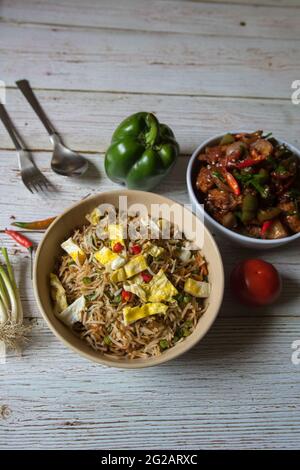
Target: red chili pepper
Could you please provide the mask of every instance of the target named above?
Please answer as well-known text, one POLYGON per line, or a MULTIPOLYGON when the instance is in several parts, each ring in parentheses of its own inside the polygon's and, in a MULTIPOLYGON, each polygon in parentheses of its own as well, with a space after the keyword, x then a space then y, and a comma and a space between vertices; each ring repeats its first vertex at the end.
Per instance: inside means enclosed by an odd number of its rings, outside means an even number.
POLYGON ((33 243, 29 239, 19 232, 12 230, 5 229, 5 233, 15 240, 18 244, 24 247, 26 247, 30 252, 33 248, 33 243))
POLYGON ((141 253, 142 249, 141 246, 137 245, 133 245, 131 248, 131 253, 136 255, 140 253, 141 253))
POLYGON ((241 194, 241 191, 237 181, 236 180, 232 174, 226 171, 225 170, 224 175, 229 186, 232 190, 234 194, 238 196, 239 195, 241 194))
POLYGON ((118 253, 122 252, 122 251, 124 247, 122 243, 118 242, 114 244, 112 250, 113 252, 118 253))
POLYGON ((249 158, 248 158, 236 164, 236 168, 241 169, 253 166, 266 159, 263 157, 255 159, 249 158))
POLYGON ((151 274, 146 271, 143 271, 141 274, 141 276, 144 282, 148 283, 149 282, 150 282, 153 277, 151 274))
POLYGON ((132 293, 123 289, 121 293, 121 297, 124 302, 127 302, 131 300, 133 296, 133 294, 132 293))
POLYGON ((265 221, 262 226, 261 231, 261 237, 264 238, 265 238, 268 231, 271 227, 273 225, 273 221, 271 220, 267 220, 269 221, 265 221))
POLYGON ((32 260, 33 244, 31 240, 30 240, 25 236, 19 232, 12 230, 5 229, 5 233, 11 237, 13 239, 20 245, 28 249, 28 250, 30 254, 30 259, 31 267, 30 265, 31 275, 31 280, 32 278, 32 260))

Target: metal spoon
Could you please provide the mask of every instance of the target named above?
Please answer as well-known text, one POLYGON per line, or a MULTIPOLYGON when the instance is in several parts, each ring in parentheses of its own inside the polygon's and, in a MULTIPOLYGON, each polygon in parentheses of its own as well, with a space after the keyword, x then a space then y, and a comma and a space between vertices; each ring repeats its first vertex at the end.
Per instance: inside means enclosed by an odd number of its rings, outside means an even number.
POLYGON ((50 140, 54 147, 51 163, 51 167, 54 172, 66 176, 78 176, 83 174, 88 169, 88 162, 83 156, 71 150, 64 145, 63 144, 59 136, 50 122, 37 99, 28 81, 26 80, 18 80, 16 84, 36 113, 46 129, 50 137, 50 140))

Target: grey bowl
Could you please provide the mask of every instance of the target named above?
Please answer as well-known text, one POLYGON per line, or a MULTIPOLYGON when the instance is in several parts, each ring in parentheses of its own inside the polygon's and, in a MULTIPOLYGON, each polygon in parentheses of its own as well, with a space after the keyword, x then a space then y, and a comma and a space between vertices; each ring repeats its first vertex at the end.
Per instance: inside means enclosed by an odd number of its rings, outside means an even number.
MULTIPOLYGON (((206 146, 210 146, 216 144, 224 134, 219 134, 205 141, 200 145, 196 149, 190 158, 187 170, 186 178, 189 196, 192 206, 198 217, 204 219, 204 223, 212 230, 230 239, 235 242, 248 248, 263 249, 275 248, 291 242, 300 238, 300 232, 287 237, 274 240, 265 240, 252 238, 235 232, 225 227, 215 220, 204 208, 203 204, 201 203, 195 187, 195 176, 200 166, 200 162, 197 159, 198 155, 204 150, 206 146)), ((287 142, 276 138, 279 143, 284 144, 296 155, 300 158, 300 150, 287 142)), ((229 131, 234 134, 242 131, 229 131)))

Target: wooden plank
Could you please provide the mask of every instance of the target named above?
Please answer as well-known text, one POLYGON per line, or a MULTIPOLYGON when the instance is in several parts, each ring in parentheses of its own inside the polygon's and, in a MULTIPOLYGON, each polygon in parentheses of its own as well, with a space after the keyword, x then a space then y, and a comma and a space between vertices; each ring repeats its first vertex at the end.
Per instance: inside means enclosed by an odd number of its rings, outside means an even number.
MULTIPOLYGON (((294 8, 300 6, 298 0, 205 0, 205 3, 209 3, 215 5, 228 5, 229 9, 233 4, 233 7, 243 5, 262 6, 282 8, 290 8, 290 7, 294 8)), ((191 1, 194 3, 198 3, 201 5, 203 2, 203 0, 172 0, 178 2, 187 2, 191 1)), ((166 1, 162 0, 160 1, 166 1)))
POLYGON ((199 345, 182 357, 163 366, 142 371, 122 371, 101 367, 86 361, 64 347, 40 322, 34 327, 32 343, 25 352, 22 360, 10 356, 9 367, 0 369, 1 382, 4 386, 1 393, 1 403, 9 405, 11 415, 0 424, 0 448, 12 449, 27 448, 89 449, 93 448, 104 449, 113 446, 121 449, 146 448, 160 449, 164 446, 173 449, 226 448, 297 448, 300 442, 298 394, 299 380, 298 369, 291 362, 291 342, 300 335, 298 319, 262 319, 258 322, 256 318, 224 319, 218 320, 211 331, 199 345))
MULTIPOLYGON (((21 185, 18 172, 13 162, 13 152, 1 152, 0 153, 3 171, 0 176, 0 187, 5 187, 13 204, 8 203, 4 194, 0 201, 0 228, 8 227, 12 220, 11 215, 20 220, 33 220, 56 214, 90 193, 121 188, 106 178, 103 165, 103 158, 99 157, 89 156, 89 161, 93 164, 88 175, 85 177, 74 179, 65 178, 52 174, 47 166, 51 155, 44 153, 36 154, 36 160, 45 174, 57 188, 57 192, 51 200, 42 200, 38 197, 32 195, 21 185), (9 158, 2 158, 9 153, 9 158)), ((228 283, 226 285, 224 302, 221 314, 229 317, 236 316, 246 317, 249 315, 257 317, 264 316, 297 316, 299 311, 299 293, 300 275, 297 255, 299 248, 299 243, 293 243, 279 250, 263 251, 258 254, 277 266, 284 280, 284 286, 281 298, 274 306, 253 311, 236 303, 231 296, 228 283)), ((20 287, 25 309, 27 315, 35 317, 39 315, 34 299, 29 273, 29 254, 20 248, 2 233, 1 240, 10 250, 12 255, 17 248, 17 252, 13 258, 13 262, 20 287)), ((181 158, 173 171, 161 185, 156 188, 157 192, 177 201, 183 204, 190 204, 186 189, 185 176, 187 159, 181 158)), ((220 248, 226 271, 226 278, 229 279, 230 272, 237 260, 249 257, 257 256, 257 252, 241 248, 218 236, 216 238, 220 248)), ((29 233, 28 236, 37 244, 42 237, 42 233, 29 233)))
MULTIPOLYGON (((241 0, 205 0, 205 3, 214 4, 214 5, 218 4, 235 5, 244 5, 261 6, 263 5, 271 7, 281 7, 285 8, 290 7, 299 7, 299 1, 297 0, 241 0)), ((172 0, 175 1, 182 2, 191 1, 195 3, 199 3, 199 4, 203 3, 203 0, 172 0)), ((164 1, 166 0, 161 0, 164 1)))
MULTIPOLYGON (((66 143, 75 149, 84 152, 104 152, 108 146, 113 132, 116 127, 124 118, 132 113, 142 110, 154 111, 160 120, 169 124, 173 129, 180 145, 182 154, 189 155, 205 139, 229 130, 255 130, 260 128, 288 141, 293 144, 300 146, 299 133, 300 123, 299 106, 293 105, 288 101, 280 100, 255 100, 245 99, 190 97, 109 93, 95 93, 50 91, 36 90, 37 95, 53 123, 65 139, 66 143)), ((48 136, 42 125, 22 95, 18 90, 7 90, 7 108, 28 146, 33 149, 50 150, 51 146, 48 136)), ((0 148, 13 148, 12 143, 4 127, 0 124, 0 148)), ((32 79, 34 86, 37 80, 32 79)))
POLYGON ((144 33, 131 31, 89 30, 88 35, 86 29, 42 26, 31 26, 2 23, 1 30, 2 78, 8 86, 12 86, 16 78, 22 78, 24 71, 35 87, 43 88, 92 90, 191 95, 204 95, 283 98, 290 99, 291 93, 291 84, 299 74, 300 50, 296 43, 288 40, 275 41, 271 39, 247 38, 230 38, 204 37, 181 34, 144 33))
POLYGON ((4 0, 2 5, 1 16, 4 20, 9 22, 50 24, 63 26, 67 25, 84 27, 121 29, 160 32, 170 32, 187 33, 199 35, 255 37, 282 39, 300 39, 298 12, 297 8, 274 8, 245 5, 232 6, 221 3, 191 2, 157 1, 124 0, 120 2, 108 0, 97 1, 93 0, 86 0, 83 4, 82 0, 66 0, 60 3, 36 0, 30 0, 25 3, 21 0, 14 1, 4 0))

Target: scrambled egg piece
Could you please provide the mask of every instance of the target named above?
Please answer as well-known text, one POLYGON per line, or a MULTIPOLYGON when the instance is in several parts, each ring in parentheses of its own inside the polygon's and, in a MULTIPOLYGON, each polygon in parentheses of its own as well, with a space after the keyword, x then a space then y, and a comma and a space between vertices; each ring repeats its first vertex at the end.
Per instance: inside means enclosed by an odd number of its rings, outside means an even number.
POLYGON ((71 257, 76 263, 76 264, 81 265, 85 261, 86 257, 86 256, 82 249, 73 241, 71 237, 61 244, 61 246, 71 257))
POLYGON ((91 223, 91 225, 95 226, 99 223, 101 216, 100 210, 97 208, 95 208, 92 212, 86 215, 86 219, 91 223))
POLYGON ((67 308, 68 306, 65 290, 57 275, 56 275, 52 273, 50 275, 50 280, 51 296, 55 304, 55 312, 57 313, 61 312, 67 308))
MULTIPOLYGON (((168 279, 161 269, 152 279, 148 284, 144 282, 141 275, 137 274, 132 277, 123 286, 124 290, 128 291, 138 296, 144 303, 149 302, 159 302, 163 301, 170 302, 172 301, 174 296, 178 294, 178 291, 168 279)), ((126 274, 126 268, 129 263, 122 268, 112 273, 110 277, 113 282, 120 282, 125 280, 124 275, 128 277, 126 274)))
POLYGON ((178 291, 168 279, 163 270, 161 269, 152 279, 147 285, 148 295, 148 301, 153 302, 168 301, 168 302, 172 301, 174 296, 178 294, 178 291))
POLYGON ((129 278, 147 269, 148 267, 147 262, 144 256, 145 255, 140 254, 132 258, 131 259, 124 267, 127 278, 129 278))
POLYGON ((122 282, 126 280, 127 279, 125 271, 123 267, 120 268, 114 271, 110 274, 110 280, 115 283, 122 282))
POLYGON ((85 298, 86 297, 82 296, 77 299, 63 311, 59 313, 56 313, 57 318, 59 318, 66 326, 71 327, 77 322, 81 322, 82 318, 81 317, 81 313, 83 309, 84 309, 86 304, 85 298))
POLYGON ((133 276, 130 280, 131 285, 133 283, 139 285, 143 285, 145 284, 143 279, 141 275, 140 274, 136 274, 138 275, 133 276))
POLYGON ((185 282, 184 287, 184 291, 190 294, 195 297, 204 298, 208 297, 210 292, 210 287, 209 283, 201 281, 198 281, 191 278, 188 278, 185 282))
POLYGON ((165 249, 162 247, 155 245, 150 242, 146 244, 145 249, 145 253, 150 255, 155 258, 159 257, 160 255, 164 253, 165 249))
POLYGON ((122 257, 115 253, 107 247, 104 247, 98 251, 94 253, 94 257, 95 257, 97 261, 104 265, 109 269, 113 270, 113 271, 123 266, 126 262, 125 258, 122 257))
POLYGON ((124 290, 132 293, 138 296, 142 301, 146 303, 147 301, 147 294, 143 287, 140 286, 142 285, 135 283, 127 283, 123 285, 124 290))
POLYGON ((123 316, 125 325, 128 325, 142 318, 148 317, 148 316, 156 314, 166 314, 168 307, 162 303, 156 302, 158 303, 147 303, 140 307, 123 307, 123 316))
POLYGON ((124 228, 122 225, 118 224, 109 224, 108 226, 108 230, 109 238, 112 242, 112 244, 114 244, 118 242, 122 243, 124 246, 124 228))

